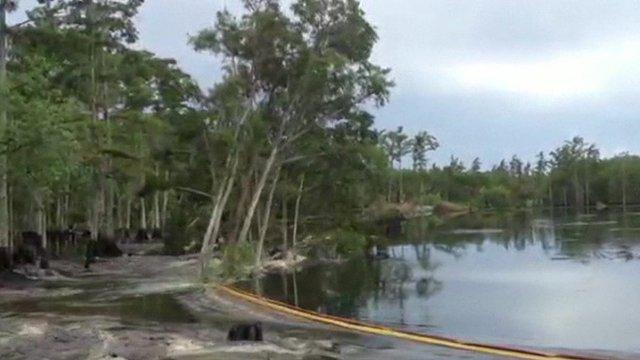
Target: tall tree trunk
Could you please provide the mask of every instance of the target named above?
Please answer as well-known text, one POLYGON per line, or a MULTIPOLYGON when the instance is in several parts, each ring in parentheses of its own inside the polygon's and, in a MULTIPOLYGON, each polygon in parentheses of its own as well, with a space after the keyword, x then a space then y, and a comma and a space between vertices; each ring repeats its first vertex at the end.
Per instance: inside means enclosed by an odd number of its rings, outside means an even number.
POLYGON ((64 202, 63 221, 63 225, 66 227, 72 226, 75 224, 71 224, 69 219, 70 207, 71 206, 70 199, 70 188, 69 190, 70 185, 68 183, 67 185, 67 189, 64 198, 64 202))
POLYGON ((243 220, 242 216, 244 213, 246 208, 246 204, 249 199, 249 196, 251 192, 251 182, 252 174, 254 170, 254 164, 252 164, 247 175, 242 182, 240 189, 241 192, 240 197, 236 205, 235 213, 232 221, 233 227, 232 231, 229 234, 229 241, 234 242, 237 240, 243 220))
POLYGON ((124 199, 119 192, 116 197, 116 201, 115 203, 116 209, 117 229, 123 229, 125 220, 124 217, 124 199))
POLYGON ((399 160, 399 182, 398 199, 398 203, 402 203, 404 199, 403 188, 403 179, 402 162, 403 161, 399 160))
POLYGON ((258 244, 256 251, 256 255, 255 264, 256 268, 260 266, 261 262, 263 248, 266 235, 269 225, 269 221, 271 212, 271 208, 275 192, 279 178, 281 169, 281 166, 277 166, 269 193, 267 201, 265 207, 262 221, 262 225, 260 229, 258 244))
POLYGON ((259 240, 262 227, 262 217, 263 211, 262 209, 259 205, 256 210, 255 220, 256 219, 254 226, 255 225, 256 238, 259 240))
POLYGON ((581 194, 580 184, 578 176, 577 169, 574 173, 573 178, 574 193, 574 197, 576 209, 581 210, 582 210, 583 206, 582 201, 583 200, 581 194))
MULTIPOLYGON (((155 190, 153 196, 153 223, 152 227, 154 230, 160 228, 160 194, 158 190, 155 190)), ((158 165, 156 165, 154 171, 154 172, 156 179, 158 179, 160 175, 158 165)))
POLYGON ((153 210, 154 215, 153 228, 155 229, 159 229, 160 227, 161 220, 160 211, 160 195, 158 191, 155 191, 153 199, 154 199, 154 212, 153 210))
POLYGON ((304 173, 301 178, 297 196, 295 204, 294 215, 294 222, 292 236, 292 247, 296 248, 295 247, 297 243, 298 226, 299 220, 299 212, 302 195, 304 186, 305 177, 304 173))
POLYGON ((548 188, 549 206, 550 204, 551 211, 553 211, 554 207, 555 207, 553 193, 553 185, 551 179, 549 179, 548 188))
POLYGON ((627 212, 627 178, 626 169, 625 165, 623 165, 622 178, 622 184, 621 188, 622 194, 622 202, 623 212, 627 212))
POLYGON ((251 224, 252 224, 254 215, 263 190, 266 184, 267 179, 272 169, 279 151, 278 145, 274 145, 269 157, 266 162, 263 170, 255 189, 245 218, 239 235, 238 242, 242 243, 246 242, 251 224))
POLYGON ((125 229, 130 230, 131 228, 131 213, 132 201, 130 197, 128 195, 126 200, 125 219, 125 229))
POLYGON ((94 198, 92 205, 91 203, 92 211, 90 212, 91 216, 90 225, 91 239, 95 241, 99 240, 98 239, 99 227, 100 218, 101 204, 101 197, 99 191, 94 198))
MULTIPOLYGON (((15 247, 15 231, 14 227, 15 225, 14 220, 15 212, 14 214, 13 197, 13 189, 10 185, 7 192, 8 214, 8 251, 7 251, 9 255, 13 254, 15 247)), ((8 256, 8 264, 10 268, 12 264, 12 256, 8 256)), ((4 259, 0 259, 0 263, 1 261, 4 259)))
MULTIPOLYGON (((163 194, 161 213, 161 230, 164 232, 168 215, 167 213, 168 209, 168 204, 169 200, 170 190, 165 190, 164 189, 163 194)), ((165 175, 165 179, 167 183, 169 183, 170 177, 170 172, 166 171, 165 175)))
POLYGON ((140 229, 146 232, 147 228, 147 223, 146 202, 144 198, 144 197, 140 197, 140 229))
MULTIPOLYGON (((6 0, 0 0, 0 141, 4 142, 6 136, 8 124, 8 113, 7 115, 9 91, 7 80, 7 58, 8 38, 6 20, 6 0)), ((10 266, 9 225, 8 198, 7 199, 8 187, 8 167, 6 151, 0 151, 0 267, 5 266, 10 266)))
POLYGON ((210 258, 210 250, 218 235, 220 228, 222 215, 227 203, 235 182, 239 162, 240 154, 236 150, 232 156, 230 153, 229 157, 234 156, 233 163, 229 174, 221 183, 214 202, 208 226, 204 236, 200 253, 201 273, 201 277, 205 278, 210 258))
POLYGON ((160 229, 164 232, 165 229, 168 216, 167 211, 168 213, 169 192, 169 190, 164 190, 162 196, 163 196, 162 200, 161 217, 160 229))
POLYGON ((107 179, 103 173, 102 175, 100 175, 104 177, 105 190, 104 194, 105 198, 104 206, 105 206, 104 212, 105 220, 105 235, 107 239, 112 240, 115 238, 115 221, 114 206, 115 202, 114 195, 114 185, 111 179, 107 179))
POLYGON ((42 244, 43 248, 47 249, 46 226, 46 205, 44 197, 40 189, 35 190, 34 197, 36 208, 36 230, 42 239, 42 244))
POLYGON ((288 211, 286 195, 286 190, 283 191, 282 204, 282 233, 283 245, 283 249, 286 253, 288 250, 288 211))
MULTIPOLYGON (((98 96, 97 79, 96 46, 96 41, 92 40, 90 46, 90 64, 91 68, 90 73, 91 95, 90 103, 91 109, 92 121, 97 124, 99 121, 98 96)), ((93 211, 91 215, 91 240, 97 240, 100 227, 101 207, 101 199, 103 196, 104 185, 100 166, 98 166, 98 189, 96 190, 93 204, 93 211)), ((92 130, 93 139, 96 147, 100 148, 100 140, 98 135, 95 130, 92 130)))
POLYGON ((587 214, 591 213, 590 212, 590 201, 591 203, 590 194, 590 182, 588 178, 586 178, 585 181, 585 209, 587 214))
POLYGON ((293 290, 294 306, 298 307, 299 306, 299 302, 298 289, 297 282, 296 271, 293 271, 292 274, 293 290))
POLYGON ((41 224, 40 233, 42 237, 42 245, 45 250, 49 248, 48 244, 47 229, 47 213, 46 209, 43 209, 40 214, 41 217, 40 226, 41 224))
POLYGON ((63 228, 62 214, 63 208, 62 200, 60 196, 56 196, 56 219, 55 223, 58 230, 62 230, 63 228))

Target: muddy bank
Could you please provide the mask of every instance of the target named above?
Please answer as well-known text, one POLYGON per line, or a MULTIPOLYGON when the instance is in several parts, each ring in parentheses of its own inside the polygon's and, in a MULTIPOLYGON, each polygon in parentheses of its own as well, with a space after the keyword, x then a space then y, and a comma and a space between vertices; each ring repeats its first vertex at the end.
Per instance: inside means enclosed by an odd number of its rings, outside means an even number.
POLYGON ((426 351, 430 358, 487 358, 443 348, 433 348, 371 336, 359 335, 266 312, 262 309, 220 295, 212 287, 200 284, 195 276, 197 261, 194 257, 138 256, 126 256, 121 258, 102 260, 93 265, 91 271, 85 271, 80 263, 51 261, 52 276, 36 281, 3 278, 0 295, 0 358, 5 359, 271 359, 362 359, 381 358, 423 359, 426 351), (227 331, 234 323, 262 321, 265 339, 262 343, 234 343, 226 341, 227 331))

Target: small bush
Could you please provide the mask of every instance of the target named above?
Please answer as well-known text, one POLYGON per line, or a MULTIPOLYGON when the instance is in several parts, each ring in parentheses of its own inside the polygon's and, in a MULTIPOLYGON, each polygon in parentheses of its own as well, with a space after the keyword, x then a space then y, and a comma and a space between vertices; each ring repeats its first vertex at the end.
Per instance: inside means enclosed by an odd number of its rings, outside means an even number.
POLYGON ((483 188, 480 192, 479 202, 479 206, 488 208, 497 209, 499 210, 508 208, 510 205, 510 193, 508 189, 503 186, 497 186, 490 188, 483 188))
MULTIPOLYGON (((168 255, 179 255, 199 250, 202 239, 202 234, 204 234, 206 225, 205 221, 193 221, 194 218, 198 218, 196 211, 183 210, 185 211, 176 211, 175 214, 168 218, 165 230, 163 235, 164 249, 164 253, 168 255)), ((206 217, 201 218, 206 220, 206 217)))
POLYGON ((440 204, 442 201, 440 194, 428 194, 421 196, 419 200, 420 204, 425 205, 429 205, 434 206, 440 204))
POLYGON ((347 257, 353 256, 362 253, 364 248, 366 245, 366 237, 362 234, 355 231, 349 230, 337 230, 335 236, 336 254, 347 257))
POLYGON ((229 244, 224 248, 223 259, 221 265, 221 275, 225 278, 243 278, 247 276, 251 273, 252 267, 254 260, 254 250, 252 245, 248 243, 242 244, 229 244))

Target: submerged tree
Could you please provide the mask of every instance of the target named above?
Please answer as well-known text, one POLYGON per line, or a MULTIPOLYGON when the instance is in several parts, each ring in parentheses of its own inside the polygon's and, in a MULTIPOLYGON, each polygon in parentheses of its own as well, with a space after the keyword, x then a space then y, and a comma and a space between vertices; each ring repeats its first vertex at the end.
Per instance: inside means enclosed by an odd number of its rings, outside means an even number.
POLYGON ((350 122, 363 111, 360 106, 369 101, 382 106, 387 99, 390 82, 387 78, 388 71, 370 62, 371 51, 377 36, 372 26, 366 21, 358 3, 352 0, 301 0, 292 4, 290 16, 282 10, 278 1, 270 0, 245 1, 246 13, 238 19, 226 11, 218 13, 216 26, 202 32, 191 40, 197 50, 212 52, 223 59, 226 76, 217 89, 231 87, 235 89, 230 95, 235 110, 220 113, 214 122, 223 126, 231 125, 232 139, 226 160, 223 181, 215 181, 216 194, 213 199, 210 223, 202 245, 203 269, 209 256, 210 244, 217 239, 222 214, 238 176, 245 179, 255 177, 237 238, 228 240, 240 244, 247 242, 259 202, 269 178, 278 173, 283 161, 282 155, 306 134, 317 130, 324 131, 343 122, 350 122), (238 172, 240 156, 258 159, 259 166, 238 172), (254 138, 258 146, 243 143, 247 135, 256 133, 264 134, 254 138))

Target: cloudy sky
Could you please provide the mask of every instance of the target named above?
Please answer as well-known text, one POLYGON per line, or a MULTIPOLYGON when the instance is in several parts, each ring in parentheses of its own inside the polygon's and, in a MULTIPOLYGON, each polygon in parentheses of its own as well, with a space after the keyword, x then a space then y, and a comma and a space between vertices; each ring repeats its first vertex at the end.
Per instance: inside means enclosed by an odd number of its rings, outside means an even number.
MULTIPOLYGON (((606 156, 623 151, 640 152, 640 6, 637 0, 535 0, 361 0, 368 18, 377 28, 380 39, 374 54, 375 62, 393 69, 392 75, 396 83, 390 104, 376 113, 378 127, 391 129, 403 125, 409 134, 426 129, 439 139, 443 146, 431 157, 438 163, 446 162, 453 153, 468 163, 478 155, 486 166, 515 154, 529 160, 540 150, 549 150, 575 135, 581 135, 600 146, 606 156)), ((213 23, 215 11, 225 6, 234 11, 240 11, 239 0, 147 0, 138 18, 142 46, 164 57, 176 58, 184 69, 195 77, 203 87, 210 87, 220 76, 218 62, 209 55, 195 54, 186 43, 188 36, 213 23)), ((23 11, 34 0, 23 0, 23 11)))

